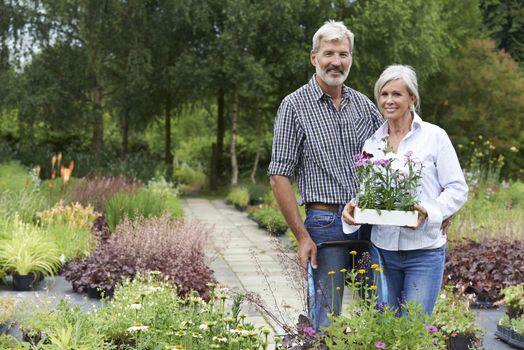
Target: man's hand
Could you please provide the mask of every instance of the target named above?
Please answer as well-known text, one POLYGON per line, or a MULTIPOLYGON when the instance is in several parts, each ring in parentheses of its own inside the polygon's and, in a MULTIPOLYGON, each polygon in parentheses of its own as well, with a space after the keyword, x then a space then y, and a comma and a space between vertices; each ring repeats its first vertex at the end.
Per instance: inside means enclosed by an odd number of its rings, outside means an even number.
POLYGON ((317 268, 317 263, 316 259, 317 253, 317 249, 316 245, 309 235, 298 241, 298 253, 300 264, 302 268, 305 277, 307 280, 307 265, 310 260, 311 262, 312 268, 315 269, 317 268))

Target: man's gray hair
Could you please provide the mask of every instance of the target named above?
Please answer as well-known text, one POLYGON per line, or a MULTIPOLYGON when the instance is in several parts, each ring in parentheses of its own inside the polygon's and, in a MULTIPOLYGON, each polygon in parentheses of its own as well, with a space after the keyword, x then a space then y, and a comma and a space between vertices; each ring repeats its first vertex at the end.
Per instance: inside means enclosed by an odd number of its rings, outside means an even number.
POLYGON ((337 22, 333 20, 329 20, 324 23, 324 25, 319 28, 313 37, 313 42, 312 51, 316 53, 320 47, 320 42, 323 40, 329 41, 342 40, 345 38, 347 38, 350 44, 350 52, 354 51, 353 50, 354 44, 354 35, 341 21, 337 22))
POLYGON ((416 98, 415 104, 415 108, 418 112, 420 109, 420 98, 419 96, 417 79, 415 71, 411 66, 405 65, 391 65, 384 70, 378 79, 375 84, 374 91, 375 99, 378 105, 380 92, 384 86, 389 82, 395 80, 401 79, 405 83, 408 93, 416 98))

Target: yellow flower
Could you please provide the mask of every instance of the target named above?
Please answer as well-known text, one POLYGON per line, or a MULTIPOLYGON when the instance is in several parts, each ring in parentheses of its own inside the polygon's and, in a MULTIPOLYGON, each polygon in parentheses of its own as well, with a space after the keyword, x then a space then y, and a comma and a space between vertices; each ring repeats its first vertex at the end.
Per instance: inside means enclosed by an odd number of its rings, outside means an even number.
POLYGON ((512 152, 516 153, 518 152, 518 148, 514 146, 511 146, 509 150, 512 152))
POLYGON ((375 271, 380 273, 384 271, 379 267, 378 266, 375 270, 375 271))
POLYGON ((372 290, 376 290, 377 288, 377 286, 375 285, 371 285, 370 288, 372 290))
POLYGON ((353 250, 349 252, 349 254, 355 256, 353 255, 357 255, 357 252, 354 250, 353 250))
POLYGON ((372 264, 371 267, 373 269, 375 269, 379 267, 378 264, 372 264))
POLYGON ((357 272, 360 274, 363 274, 367 271, 364 269, 359 269, 357 272))
POLYGON ((327 274, 330 276, 334 275, 335 273, 335 271, 329 271, 327 274))
POLYGON ((339 271, 342 273, 346 273, 347 271, 347 269, 345 268, 343 268, 339 271))

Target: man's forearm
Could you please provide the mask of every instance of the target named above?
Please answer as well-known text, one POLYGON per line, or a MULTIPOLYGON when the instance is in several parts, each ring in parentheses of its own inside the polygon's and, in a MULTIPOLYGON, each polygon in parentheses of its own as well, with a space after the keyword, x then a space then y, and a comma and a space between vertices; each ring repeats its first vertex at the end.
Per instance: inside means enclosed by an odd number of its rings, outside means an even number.
POLYGON ((295 196, 291 184, 290 180, 288 177, 277 175, 270 176, 271 187, 277 203, 289 227, 299 242, 305 238, 310 238, 309 234, 306 229, 301 218, 295 196))

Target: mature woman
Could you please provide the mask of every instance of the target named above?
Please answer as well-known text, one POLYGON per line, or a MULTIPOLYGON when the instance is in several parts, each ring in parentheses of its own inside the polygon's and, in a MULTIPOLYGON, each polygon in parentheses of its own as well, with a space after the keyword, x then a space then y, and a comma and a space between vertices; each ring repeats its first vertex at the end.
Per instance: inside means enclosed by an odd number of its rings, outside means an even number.
MULTIPOLYGON (((445 259, 446 237, 441 228, 442 222, 457 212, 467 199, 468 189, 456 153, 448 136, 444 130, 437 126, 423 121, 415 111, 419 109, 420 103, 416 74, 410 66, 394 65, 387 68, 376 82, 374 91, 376 102, 387 121, 365 143, 363 150, 379 158, 384 158, 383 151, 387 145, 397 154, 401 156, 411 151, 413 158, 422 162, 423 167, 419 198, 419 203, 416 207, 419 213, 418 227, 414 228, 380 225, 372 226, 371 240, 382 254, 384 271, 387 283, 387 298, 382 296, 383 301, 398 309, 407 301, 412 300, 421 304, 424 311, 431 315, 439 292, 443 275, 445 259)), ((343 219, 346 223, 354 225, 353 211, 356 204, 352 202, 344 206, 343 219)))

